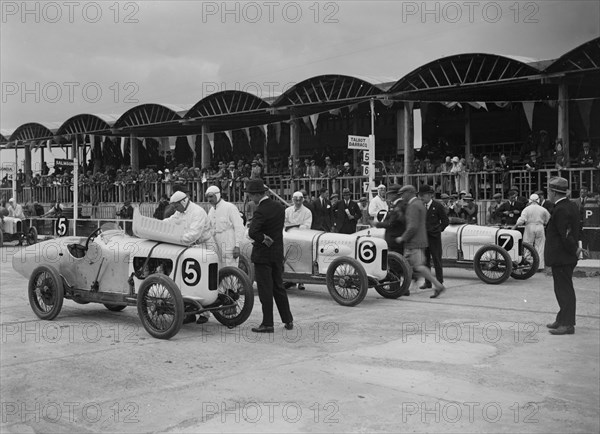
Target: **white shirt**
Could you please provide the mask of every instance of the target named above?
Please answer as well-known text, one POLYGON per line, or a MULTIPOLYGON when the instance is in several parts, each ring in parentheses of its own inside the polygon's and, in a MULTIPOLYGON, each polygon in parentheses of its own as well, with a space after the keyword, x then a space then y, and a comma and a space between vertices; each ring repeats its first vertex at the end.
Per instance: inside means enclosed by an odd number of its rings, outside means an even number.
POLYGON ((172 222, 185 225, 185 230, 182 236, 181 242, 185 244, 203 243, 210 239, 212 235, 206 212, 198 205, 190 201, 186 209, 182 212, 176 211, 173 215, 163 221, 172 222))
POLYGON ((219 244, 224 243, 228 248, 239 247, 241 239, 244 237, 244 228, 243 221, 240 215, 238 208, 234 205, 221 199, 215 206, 211 206, 208 215, 211 230, 214 234, 215 239, 219 244))
POLYGON ((376 217, 379 211, 384 210, 384 211, 388 211, 388 206, 387 202, 378 195, 377 195, 370 201, 369 206, 369 215, 372 217, 376 217))
POLYGON ((521 214, 516 223, 518 225, 529 224, 546 225, 550 218, 550 214, 545 208, 534 202, 533 202, 522 210, 521 214))
POLYGON ((19 219, 26 219, 26 217, 24 214, 23 209, 21 205, 17 204, 13 207, 13 206, 9 204, 7 208, 7 209, 9 213, 9 217, 11 217, 19 219))
POLYGON ((300 229, 310 229, 312 222, 312 214, 310 210, 303 205, 301 205, 298 209, 293 205, 286 208, 285 213, 285 221, 284 226, 287 227, 291 226, 298 225, 300 229))

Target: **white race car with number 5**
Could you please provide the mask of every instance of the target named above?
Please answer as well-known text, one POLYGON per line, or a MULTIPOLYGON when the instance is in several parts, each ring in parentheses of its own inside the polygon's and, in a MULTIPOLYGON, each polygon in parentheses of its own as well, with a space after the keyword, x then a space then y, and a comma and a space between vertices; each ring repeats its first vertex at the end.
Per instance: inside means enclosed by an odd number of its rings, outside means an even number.
MULTIPOLYGON (((411 277, 411 270, 404 256, 389 251, 386 241, 375 237, 355 234, 339 234, 307 229, 291 228, 284 232, 284 282, 301 283, 326 284, 331 297, 338 303, 345 306, 354 306, 360 303, 365 297, 369 287, 374 287, 379 294, 386 298, 398 298, 409 288, 411 277)), ((251 241, 246 237, 241 246, 240 267, 253 278, 253 269, 250 259, 252 248, 251 241)))
MULTIPOLYGON (((58 316, 63 304, 63 299, 70 299, 81 304, 92 302, 104 304, 108 310, 119 312, 127 306, 137 306, 138 315, 149 334, 158 339, 169 339, 179 332, 186 314, 194 314, 210 311, 221 324, 232 327, 242 324, 250 316, 254 302, 254 295, 250 281, 245 273, 234 267, 219 268, 218 255, 204 245, 186 246, 129 236, 113 222, 102 226, 87 237, 71 236, 49 240, 22 249, 13 256, 13 268, 23 276, 29 278, 28 295, 30 304, 35 314, 41 319, 50 320, 58 316)), ((134 233, 136 221, 134 216, 134 233)))
MULTIPOLYGON (((456 224, 452 223, 442 232, 442 258, 444 266, 467 267, 473 266, 476 274, 484 282, 490 284, 500 284, 507 280, 509 276, 521 280, 528 279, 536 273, 539 265, 539 256, 534 247, 522 241, 522 235, 519 231, 495 227, 491 227, 460 223, 456 224)), ((377 238, 384 239, 385 229, 371 228, 356 233, 362 235, 370 235, 377 238)))

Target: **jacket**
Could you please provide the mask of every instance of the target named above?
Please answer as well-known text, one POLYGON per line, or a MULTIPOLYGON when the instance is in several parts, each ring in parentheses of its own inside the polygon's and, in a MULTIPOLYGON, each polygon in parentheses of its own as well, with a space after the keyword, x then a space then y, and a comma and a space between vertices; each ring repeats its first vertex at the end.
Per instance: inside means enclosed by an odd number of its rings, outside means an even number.
POLYGON ((406 228, 405 211, 406 213, 406 203, 399 199, 392 205, 392 207, 382 222, 377 222, 375 227, 382 228, 386 228, 384 238, 387 243, 390 250, 403 253, 404 245, 396 243, 395 239, 403 234, 406 228))
POLYGON ((332 226, 333 220, 333 209, 331 203, 328 199, 324 199, 324 204, 321 204, 321 198, 317 197, 312 203, 310 210, 313 215, 311 229, 326 231, 330 231, 332 226))
POLYGON ((441 234, 448 225, 449 224, 449 220, 443 205, 435 200, 432 200, 429 208, 426 212, 426 229, 428 237, 436 238, 440 238, 441 234))
POLYGON ((405 248, 410 249, 423 249, 428 247, 427 232, 426 233, 425 216, 426 212, 425 207, 422 201, 415 197, 409 201, 406 212, 406 230, 402 236, 404 240, 405 248))
POLYGON ((546 265, 552 266, 576 264, 578 260, 577 255, 578 244, 580 228, 579 211, 576 204, 567 199, 562 199, 556 203, 547 226, 546 241, 544 251, 544 258, 546 265))
POLYGON ((336 214, 335 231, 339 233, 351 234, 355 232, 357 223, 360 218, 362 214, 356 202, 350 200, 348 206, 346 206, 345 200, 340 200, 337 204, 336 210, 336 214), (348 209, 350 213, 355 219, 350 219, 346 213, 346 209, 348 209))
POLYGON ((266 264, 276 262, 283 262, 284 258, 283 249, 283 230, 285 218, 285 208, 277 202, 268 198, 261 201, 255 210, 249 228, 248 235, 254 242, 251 257, 252 263, 261 263, 266 264), (266 234, 273 239, 273 244, 269 247, 263 243, 266 234))

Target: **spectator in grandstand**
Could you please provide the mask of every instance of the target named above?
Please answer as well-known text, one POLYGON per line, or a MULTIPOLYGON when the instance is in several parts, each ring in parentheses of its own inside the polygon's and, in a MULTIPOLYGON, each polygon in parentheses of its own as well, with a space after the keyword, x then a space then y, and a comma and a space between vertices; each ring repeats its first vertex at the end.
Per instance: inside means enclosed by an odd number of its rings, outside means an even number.
POLYGON ((435 175, 435 167, 434 165, 429 158, 425 158, 423 161, 423 173, 428 174, 424 177, 421 177, 425 184, 429 185, 433 185, 432 186, 436 184, 435 175))
POLYGON ((331 159, 328 155, 325 159, 325 166, 323 172, 321 173, 321 177, 327 180, 323 186, 327 188, 331 188, 332 192, 335 193, 337 192, 337 182, 335 181, 338 176, 338 170, 332 163, 331 159))
POLYGON ((478 205, 474 201, 474 199, 472 195, 468 193, 464 197, 465 204, 461 208, 460 213, 459 211, 459 216, 465 220, 470 224, 477 224, 478 220, 478 205))
POLYGON ((512 160, 508 158, 504 153, 502 153, 499 160, 497 164, 497 170, 502 174, 501 179, 503 187, 503 191, 507 191, 510 187, 511 181, 511 177, 509 171, 514 169, 513 168, 512 160))
POLYGON ((587 141, 583 142, 583 147, 582 151, 578 154, 577 160, 581 168, 582 167, 594 167, 597 159, 597 155, 594 151, 590 149, 590 143, 587 141))
POLYGON ((444 162, 439 166, 437 171, 441 176, 441 191, 449 194, 452 193, 454 186, 453 175, 451 175, 453 166, 452 158, 450 156, 446 156, 444 162))
POLYGON ((252 160, 251 164, 251 168, 250 175, 249 179, 261 179, 262 173, 262 169, 260 165, 259 167, 258 160, 254 159, 256 160, 252 160))
POLYGON ((466 162, 462 163, 464 159, 460 159, 456 156, 451 159, 452 165, 451 173, 454 178, 454 184, 456 191, 467 190, 467 183, 466 162))
POLYGON ((372 220, 381 221, 380 212, 383 211, 387 212, 389 208, 386 199, 386 186, 382 184, 377 187, 377 195, 370 201, 368 211, 370 216, 372 220))
POLYGON ((563 147, 562 139, 558 138, 556 141, 554 153, 553 158, 555 165, 555 169, 558 170, 558 176, 561 177, 563 176, 562 171, 570 166, 568 155, 564 152, 563 147))
MULTIPOLYGON (((319 167, 316 164, 316 162, 313 158, 310 162, 310 165, 307 170, 307 177, 312 180, 314 180, 320 178, 321 174, 319 167)), ((317 191, 318 187, 318 185, 316 181, 311 181, 309 185, 309 189, 311 193, 317 191)))
POLYGON ((164 218, 164 214, 166 209, 169 204, 169 198, 166 194, 162 194, 160 198, 159 203, 153 215, 154 218, 159 220, 163 220, 164 218))

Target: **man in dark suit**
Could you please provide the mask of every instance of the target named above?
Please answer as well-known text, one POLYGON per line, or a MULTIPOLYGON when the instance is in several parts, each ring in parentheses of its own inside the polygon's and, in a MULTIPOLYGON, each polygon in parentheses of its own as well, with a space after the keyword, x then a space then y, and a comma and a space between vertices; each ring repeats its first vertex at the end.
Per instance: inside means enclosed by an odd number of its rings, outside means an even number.
POLYGON ((345 187, 342 192, 342 199, 337 204, 335 228, 335 232, 349 234, 356 232, 356 225, 361 216, 361 212, 357 203, 351 200, 351 191, 345 187))
POLYGON ((568 189, 568 182, 565 178, 553 177, 549 182, 549 198, 555 205, 553 212, 547 226, 546 242, 544 252, 545 263, 552 268, 555 295, 560 308, 555 321, 547 326, 553 335, 575 334, 576 300, 572 279, 574 269, 578 261, 578 245, 580 226, 578 207, 566 197, 568 189))
POLYGON ((550 201, 546 199, 545 200, 546 195, 545 191, 541 190, 539 190, 534 193, 539 196, 540 204, 540 205, 544 208, 551 214, 554 207, 554 204, 550 201))
POLYGON ((506 224, 511 226, 515 224, 520 215, 520 214, 524 207, 524 204, 518 200, 518 192, 514 189, 510 189, 508 195, 508 200, 500 205, 496 210, 496 217, 505 221, 505 225, 506 224))
MULTIPOLYGON (((424 185, 419 189, 419 194, 426 208, 426 227, 428 246, 425 250, 426 267, 431 268, 432 261, 435 271, 436 279, 443 284, 442 252, 441 234, 448 225, 449 220, 443 205, 433 199, 434 191, 429 185, 424 185)), ((425 280, 424 284, 419 288, 423 289, 432 287, 431 281, 425 280)))
POLYGON ((267 189, 264 184, 262 179, 253 179, 248 182, 246 191, 257 206, 250 224, 248 235, 254 242, 251 257, 255 267, 255 274, 263 315, 262 323, 256 328, 251 328, 254 333, 274 333, 273 300, 274 300, 285 328, 289 330, 293 329, 293 320, 286 291, 283 284, 283 230, 285 218, 285 210, 280 204, 270 199, 266 194, 267 189))
POLYGON ((333 211, 329 197, 329 191, 325 188, 321 188, 319 197, 312 202, 312 207, 313 219, 311 229, 320 230, 328 232, 331 231, 333 211))

